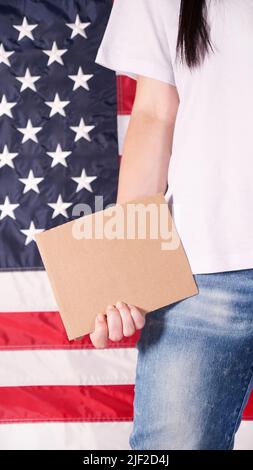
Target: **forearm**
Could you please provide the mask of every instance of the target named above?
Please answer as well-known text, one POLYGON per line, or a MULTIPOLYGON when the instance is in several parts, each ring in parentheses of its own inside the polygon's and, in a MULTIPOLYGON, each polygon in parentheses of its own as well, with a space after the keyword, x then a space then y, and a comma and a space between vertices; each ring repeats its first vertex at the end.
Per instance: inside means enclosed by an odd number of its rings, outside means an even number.
POLYGON ((159 192, 165 192, 167 185, 167 177, 172 145, 173 127, 163 120, 150 116, 146 113, 141 111, 131 115, 127 132, 125 137, 120 168, 117 202, 122 203, 133 199, 152 195, 159 192))

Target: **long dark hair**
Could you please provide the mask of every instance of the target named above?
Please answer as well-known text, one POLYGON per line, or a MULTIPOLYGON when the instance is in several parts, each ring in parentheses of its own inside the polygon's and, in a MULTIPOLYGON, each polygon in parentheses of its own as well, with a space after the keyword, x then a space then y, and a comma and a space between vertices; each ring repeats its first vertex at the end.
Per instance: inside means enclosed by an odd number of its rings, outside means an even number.
POLYGON ((209 33, 209 26, 206 19, 207 7, 206 0, 181 0, 179 19, 179 25, 177 43, 177 56, 191 68, 200 65, 206 54, 213 50, 209 33))

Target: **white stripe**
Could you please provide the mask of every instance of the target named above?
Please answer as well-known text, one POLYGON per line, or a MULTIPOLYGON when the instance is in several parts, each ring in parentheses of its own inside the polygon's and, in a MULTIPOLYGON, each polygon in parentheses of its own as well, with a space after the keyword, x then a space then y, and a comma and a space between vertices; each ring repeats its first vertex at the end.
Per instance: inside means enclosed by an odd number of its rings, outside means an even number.
POLYGON ((58 310, 58 308, 52 292, 46 272, 42 271, 17 272, 0 272, 0 312, 37 311, 53 311, 58 310))
POLYGON ((0 351, 0 386, 64 385, 104 385, 133 384, 135 380, 135 371, 137 355, 137 348, 121 348, 116 350, 112 349, 70 350, 41 350, 19 351, 0 351))
POLYGON ((99 450, 130 450, 128 439, 132 428, 132 422, 115 422, 109 423, 100 422, 98 423, 45 423, 5 425, 0 425, 0 450, 99 450))
MULTIPOLYGON (((33 423, 7 424, 0 425, 0 450, 99 450, 130 450, 129 437, 133 427, 133 422, 100 422, 96 423, 33 423)), ((236 437, 236 443, 235 450, 253 450, 253 422, 242 422, 236 437)))
POLYGON ((119 155, 122 155, 123 149, 123 145, 126 134, 130 119, 130 115, 119 115, 117 116, 118 136, 118 149, 119 155))
POLYGON ((253 421, 242 421, 238 431, 236 434, 235 439, 235 450, 253 450, 253 421))

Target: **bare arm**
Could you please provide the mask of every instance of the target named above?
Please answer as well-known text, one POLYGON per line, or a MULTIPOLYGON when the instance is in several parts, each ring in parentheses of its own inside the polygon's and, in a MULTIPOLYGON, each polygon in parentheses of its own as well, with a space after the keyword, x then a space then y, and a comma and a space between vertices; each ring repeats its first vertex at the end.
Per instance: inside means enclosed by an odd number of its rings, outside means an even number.
POLYGON ((127 132, 125 137, 120 170, 117 202, 122 202, 139 197, 152 195, 158 192, 163 192, 166 190, 168 169, 172 146, 173 133, 179 100, 176 88, 163 82, 145 77, 139 76, 137 82, 136 94, 127 132))
MULTIPOLYGON (((127 132, 125 137, 120 168, 117 202, 123 203, 129 200, 166 191, 168 170, 171 153, 174 128, 179 101, 176 88, 169 84, 142 76, 138 76, 136 94, 127 132)), ((132 336, 137 329, 141 329, 145 323, 145 318, 135 306, 131 306, 119 301, 116 306, 112 305, 107 307, 105 314, 99 314, 96 319, 94 332, 90 334, 91 342, 98 348, 105 348, 109 337, 112 341, 119 341, 125 336, 132 336)))

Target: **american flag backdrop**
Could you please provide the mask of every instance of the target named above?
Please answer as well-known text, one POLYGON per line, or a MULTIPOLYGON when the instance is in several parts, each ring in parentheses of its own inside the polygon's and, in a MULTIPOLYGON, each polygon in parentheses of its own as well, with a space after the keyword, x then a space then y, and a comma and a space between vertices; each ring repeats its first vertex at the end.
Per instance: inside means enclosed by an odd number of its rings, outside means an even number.
MULTIPOLYGON (((98 65, 94 61, 111 10, 112 0, 0 0, 0 449, 129 449, 128 439, 132 428, 134 385, 137 353, 136 346, 137 334, 118 343, 110 342, 105 350, 94 349, 87 334, 81 341, 68 341, 34 239, 35 233, 71 220, 73 207, 76 203, 85 202, 94 207, 95 195, 103 195, 105 205, 115 201, 121 151, 134 99, 136 81, 98 65)), ((248 404, 236 440, 236 449, 253 449, 253 398, 248 404)))

